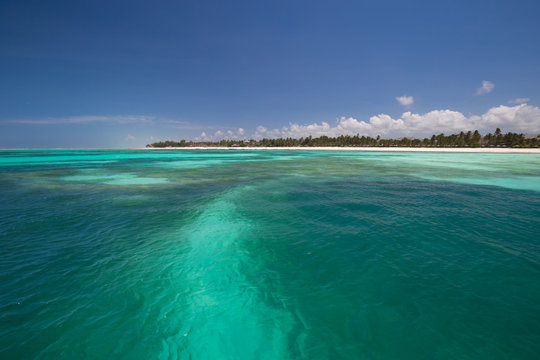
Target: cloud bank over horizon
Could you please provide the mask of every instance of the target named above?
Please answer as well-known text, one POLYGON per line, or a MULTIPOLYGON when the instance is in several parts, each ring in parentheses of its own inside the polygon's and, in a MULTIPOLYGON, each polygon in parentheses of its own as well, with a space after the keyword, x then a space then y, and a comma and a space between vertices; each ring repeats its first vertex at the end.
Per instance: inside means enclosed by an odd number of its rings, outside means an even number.
POLYGON ((524 133, 540 133, 540 107, 524 104, 513 106, 501 105, 490 109, 482 115, 476 115, 466 116, 459 111, 447 110, 435 110, 422 114, 405 111, 398 119, 386 114, 380 114, 370 117, 368 121, 359 120, 353 117, 342 117, 337 119, 335 124, 331 126, 328 122, 314 123, 305 125, 294 123, 279 128, 269 129, 261 125, 257 126, 254 132, 249 133, 243 129, 223 131, 219 130, 211 136, 204 132, 194 140, 201 141, 215 141, 223 139, 234 139, 291 138, 328 136, 333 137, 342 135, 379 136, 397 137, 401 136, 418 137, 424 137, 442 133, 449 134, 464 131, 471 131, 478 130, 483 133, 492 132, 498 127, 505 131, 524 133))

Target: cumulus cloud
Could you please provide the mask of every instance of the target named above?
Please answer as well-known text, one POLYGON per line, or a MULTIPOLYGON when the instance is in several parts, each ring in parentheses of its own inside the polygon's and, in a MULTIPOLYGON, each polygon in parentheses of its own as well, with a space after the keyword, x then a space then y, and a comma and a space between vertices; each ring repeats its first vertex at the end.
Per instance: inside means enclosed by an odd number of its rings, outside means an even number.
POLYGON ((282 130, 284 131, 288 128, 287 127, 283 127, 280 131, 280 129, 275 129, 269 130, 266 128, 262 126, 258 126, 252 136, 250 137, 256 140, 259 140, 263 138, 276 138, 284 136, 282 130))
POLYGON ((493 90, 495 86, 492 82, 484 80, 483 82, 482 80, 482 85, 479 89, 478 87, 476 94, 479 95, 483 95, 489 93, 493 90))
POLYGON ((233 133, 233 138, 223 131, 218 131, 212 136, 207 136, 204 132, 197 140, 215 141, 224 138, 236 139, 243 138, 251 138, 255 139, 288 137, 297 138, 311 136, 315 137, 324 136, 336 137, 342 135, 362 135, 374 137, 378 135, 392 137, 406 136, 413 137, 422 137, 440 133, 452 134, 462 131, 478 130, 484 133, 493 131, 498 127, 505 131, 529 133, 540 133, 540 108, 525 104, 511 106, 501 105, 490 109, 482 115, 467 116, 460 112, 451 110, 435 110, 422 114, 414 113, 407 111, 395 118, 387 114, 381 114, 370 117, 368 121, 364 121, 351 117, 341 117, 333 124, 326 122, 307 124, 290 123, 280 128, 268 129, 263 126, 259 126, 250 134, 240 137, 238 131, 233 133))
POLYGON ((223 130, 218 130, 213 134, 208 135, 206 132, 202 132, 199 136, 194 139, 196 141, 218 141, 224 139, 237 140, 241 140, 246 139, 245 135, 245 131, 243 128, 239 128, 234 131, 232 130, 221 131, 223 130))
POLYGON ((412 96, 402 95, 404 96, 396 97, 396 99, 401 105, 405 106, 409 106, 413 104, 414 102, 414 97, 412 96))
POLYGON ((124 139, 127 141, 132 141, 136 140, 135 136, 128 134, 126 138, 124 139))
POLYGON ((352 117, 342 117, 338 119, 335 126, 331 126, 327 123, 305 125, 293 124, 281 130, 282 136, 295 137, 302 137, 310 135, 316 137, 324 135, 330 136, 349 135, 356 135, 356 134, 373 136, 382 135, 399 135, 404 136, 417 135, 430 135, 434 132, 448 132, 459 131, 468 128, 469 124, 466 117, 459 112, 448 110, 437 110, 422 114, 418 114, 408 111, 403 113, 399 118, 395 119, 386 114, 380 114, 372 117, 367 121, 361 121, 352 117))
POLYGON ((509 100, 508 103, 513 104, 519 104, 526 103, 530 102, 530 98, 515 98, 517 99, 509 100))
POLYGON ((480 116, 474 116, 470 117, 470 120, 477 128, 491 130, 494 128, 499 127, 506 131, 516 131, 528 133, 536 133, 540 132, 540 108, 524 104, 511 107, 502 105, 490 109, 484 114, 480 116))

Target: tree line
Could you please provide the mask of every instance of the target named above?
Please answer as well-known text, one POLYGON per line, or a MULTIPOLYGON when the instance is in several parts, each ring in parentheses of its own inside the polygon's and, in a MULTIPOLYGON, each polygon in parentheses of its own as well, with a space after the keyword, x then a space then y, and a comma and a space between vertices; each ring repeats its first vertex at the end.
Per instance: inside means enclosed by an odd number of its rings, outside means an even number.
POLYGON ((321 136, 313 138, 312 136, 297 138, 278 138, 272 139, 264 138, 260 140, 235 140, 225 139, 213 142, 209 141, 188 141, 188 140, 156 142, 145 146, 149 148, 182 147, 369 147, 491 147, 540 148, 540 135, 532 136, 509 132, 504 135, 498 127, 493 134, 489 133, 483 136, 477 130, 448 135, 441 134, 422 139, 405 137, 392 139, 384 139, 379 136, 375 138, 367 136, 359 136, 359 134, 353 136, 343 135, 336 137, 321 136))

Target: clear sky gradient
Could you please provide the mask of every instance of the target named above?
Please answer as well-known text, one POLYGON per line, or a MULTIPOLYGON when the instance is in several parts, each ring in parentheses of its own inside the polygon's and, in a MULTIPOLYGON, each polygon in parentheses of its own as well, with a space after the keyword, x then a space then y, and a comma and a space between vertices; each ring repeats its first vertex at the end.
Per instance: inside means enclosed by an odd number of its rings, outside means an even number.
POLYGON ((297 136, 350 133, 390 136, 421 136, 435 132, 465 130, 474 127, 492 131, 498 125, 505 131, 540 132, 540 1, 203 1, 6 1, 0 2, 0 147, 137 147, 157 140, 190 138, 297 136))

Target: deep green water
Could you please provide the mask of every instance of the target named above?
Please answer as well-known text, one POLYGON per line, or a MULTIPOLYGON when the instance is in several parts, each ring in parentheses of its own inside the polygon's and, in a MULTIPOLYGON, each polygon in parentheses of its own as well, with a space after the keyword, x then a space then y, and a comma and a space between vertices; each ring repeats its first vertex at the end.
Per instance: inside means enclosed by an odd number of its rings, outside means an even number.
POLYGON ((0 151, 0 359, 501 359, 534 359, 540 355, 540 155, 417 153, 186 151, 0 151))

